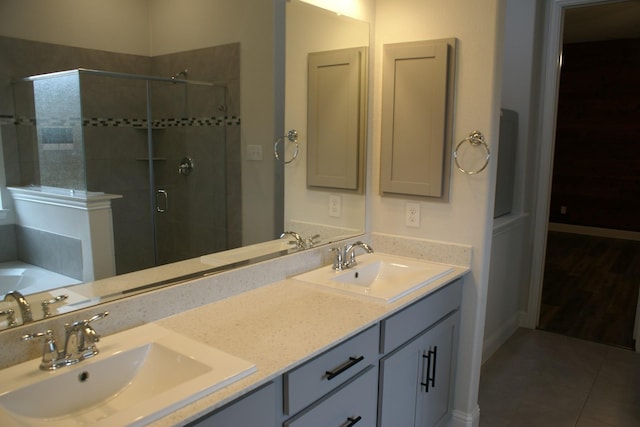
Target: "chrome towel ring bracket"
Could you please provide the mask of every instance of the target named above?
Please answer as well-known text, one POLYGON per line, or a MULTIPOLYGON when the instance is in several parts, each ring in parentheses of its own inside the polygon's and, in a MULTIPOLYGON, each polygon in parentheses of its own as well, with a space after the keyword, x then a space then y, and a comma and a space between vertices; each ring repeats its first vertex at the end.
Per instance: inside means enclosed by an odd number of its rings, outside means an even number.
POLYGON ((482 133, 478 131, 472 131, 468 137, 459 142, 455 149, 453 154, 456 165, 458 170, 466 174, 471 175, 477 174, 483 171, 487 166, 489 162, 490 156, 490 150, 486 142, 482 133), (460 165, 459 158, 461 157, 462 151, 459 155, 459 150, 465 143, 469 143, 470 147, 479 147, 484 149, 486 153, 483 165, 475 170, 471 170, 464 168, 460 165))
MULTIPOLYGON (((284 154, 282 160, 284 164, 288 164, 297 158, 299 153, 298 132, 294 129, 290 129, 286 135, 277 139, 274 144, 274 155, 276 159, 280 161, 280 157, 278 153, 278 147, 281 141, 284 141, 284 138, 287 138, 290 142, 295 144, 294 152, 290 160, 286 160, 284 154)), ((286 151, 286 145, 285 148, 286 151)))

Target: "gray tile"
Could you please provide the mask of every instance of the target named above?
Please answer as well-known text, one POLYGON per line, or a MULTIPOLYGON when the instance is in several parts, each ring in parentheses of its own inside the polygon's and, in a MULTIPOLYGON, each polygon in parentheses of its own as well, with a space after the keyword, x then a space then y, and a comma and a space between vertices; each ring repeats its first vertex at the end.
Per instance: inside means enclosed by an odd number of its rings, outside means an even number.
POLYGON ((481 427, 519 426, 600 427, 623 427, 640 426, 640 355, 633 352, 545 332, 520 329, 482 366, 479 397, 481 427))

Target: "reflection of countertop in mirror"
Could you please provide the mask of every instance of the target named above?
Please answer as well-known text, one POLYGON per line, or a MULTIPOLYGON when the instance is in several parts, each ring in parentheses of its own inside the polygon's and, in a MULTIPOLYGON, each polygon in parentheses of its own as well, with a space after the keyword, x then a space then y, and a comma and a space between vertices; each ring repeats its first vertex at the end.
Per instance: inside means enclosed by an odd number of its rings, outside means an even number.
POLYGON ((74 291, 94 300, 104 302, 130 294, 137 293, 155 284, 165 284, 168 278, 185 277, 192 279, 191 275, 213 269, 220 268, 236 263, 240 263, 272 254, 290 250, 292 246, 286 241, 277 239, 273 241, 208 255, 201 257, 159 266, 150 269, 133 272, 96 281, 79 284, 73 287, 74 291))
POLYGON ((253 245, 202 256, 198 260, 203 264, 216 267, 248 260, 283 251, 295 250, 295 243, 284 239, 279 239, 253 245))
POLYGON ((210 412, 269 381, 330 348, 339 342, 358 333, 463 275, 469 270, 464 267, 454 267, 454 271, 430 285, 390 304, 377 302, 366 298, 349 296, 328 290, 322 290, 292 279, 285 280, 269 285, 159 321, 161 326, 177 331, 191 338, 256 364, 257 372, 219 391, 213 393, 191 404, 152 424, 156 426, 182 425, 210 412))

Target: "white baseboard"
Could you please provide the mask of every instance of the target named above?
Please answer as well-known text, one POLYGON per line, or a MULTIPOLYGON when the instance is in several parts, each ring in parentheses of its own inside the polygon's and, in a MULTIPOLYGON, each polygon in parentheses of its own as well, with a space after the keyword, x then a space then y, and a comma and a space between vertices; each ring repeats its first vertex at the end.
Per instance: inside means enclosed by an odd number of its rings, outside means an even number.
POLYGON ((479 427, 480 409, 477 404, 472 413, 462 412, 463 411, 454 410, 451 418, 449 423, 447 427, 479 427))
POLYGON ((520 320, 522 316, 522 312, 517 312, 495 331, 488 336, 485 335, 483 344, 482 357, 482 363, 484 363, 490 356, 494 354, 497 349, 512 335, 516 332, 520 324, 520 320))
POLYGON ((576 225, 557 223, 548 223, 548 231, 554 231, 602 237, 622 239, 640 241, 640 232, 621 230, 576 225))

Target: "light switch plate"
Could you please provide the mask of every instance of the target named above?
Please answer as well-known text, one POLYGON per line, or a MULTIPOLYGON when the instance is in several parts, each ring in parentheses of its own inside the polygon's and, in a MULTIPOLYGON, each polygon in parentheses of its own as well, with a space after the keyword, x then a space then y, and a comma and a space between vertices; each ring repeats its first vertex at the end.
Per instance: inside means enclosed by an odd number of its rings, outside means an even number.
POLYGON ((247 145, 247 160, 252 161, 261 161, 262 159, 262 146, 258 145, 247 145))

